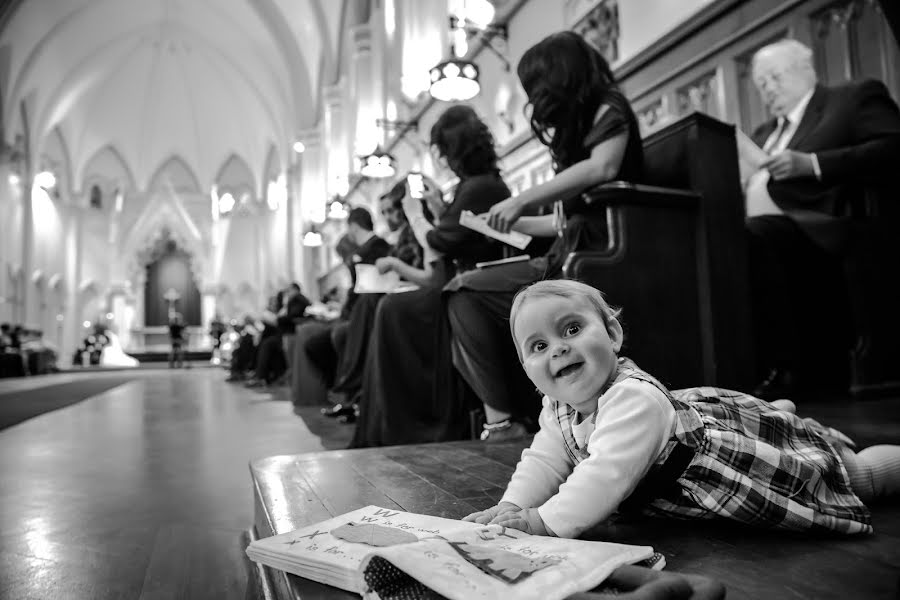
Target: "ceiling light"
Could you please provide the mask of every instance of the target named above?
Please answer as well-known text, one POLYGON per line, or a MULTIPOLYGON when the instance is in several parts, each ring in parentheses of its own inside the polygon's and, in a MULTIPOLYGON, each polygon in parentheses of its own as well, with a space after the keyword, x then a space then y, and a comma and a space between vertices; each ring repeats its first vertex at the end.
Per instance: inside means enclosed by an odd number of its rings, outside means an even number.
POLYGON ((218 206, 220 214, 226 214, 232 211, 233 207, 234 209, 235 202, 234 198, 231 193, 226 193, 218 198, 218 206))
POLYGON ((328 215, 328 219, 341 220, 347 218, 348 213, 342 202, 338 200, 334 200, 330 205, 328 215))
POLYGON ((303 241, 303 245, 307 247, 319 247, 323 245, 323 240, 321 234, 315 231, 310 231, 304 234, 303 241))
POLYGON ((444 101, 461 101, 468 100, 477 95, 480 89, 478 67, 473 62, 458 58, 451 58, 438 64, 430 70, 430 93, 436 99, 444 101))
POLYGON ((480 29, 486 29, 493 19, 495 14, 495 8, 493 4, 487 0, 462 0, 461 10, 457 9, 457 16, 463 20, 480 29))
POLYGON ((373 178, 386 178, 394 176, 396 172, 393 156, 384 151, 381 146, 377 146, 374 151, 370 154, 361 158, 362 164, 360 172, 363 176, 373 178))
POLYGON ((303 153, 305 150, 305 145, 300 141, 296 141, 293 145, 292 147, 294 151, 295 152, 299 154, 303 153))
POLYGON ((39 187, 46 189, 52 189, 56 184, 56 177, 52 172, 48 171, 44 171, 37 173, 34 177, 34 184, 39 187))

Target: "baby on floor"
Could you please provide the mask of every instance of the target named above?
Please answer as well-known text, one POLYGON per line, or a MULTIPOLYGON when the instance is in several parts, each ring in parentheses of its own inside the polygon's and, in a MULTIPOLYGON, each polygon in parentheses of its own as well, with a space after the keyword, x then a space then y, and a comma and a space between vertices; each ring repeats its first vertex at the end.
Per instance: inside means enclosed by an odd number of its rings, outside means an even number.
POLYGON ((737 392, 707 386, 670 391, 628 359, 619 356, 624 334, 617 315, 598 290, 574 280, 540 281, 520 291, 511 308, 510 327, 523 368, 544 396, 539 429, 530 447, 525 450, 500 504, 468 516, 464 520, 503 525, 534 534, 574 537, 605 520, 618 509, 683 518, 726 518, 755 526, 791 530, 827 530, 850 534, 872 532, 870 512, 862 502, 900 492, 900 446, 881 445, 854 452, 852 443, 843 433, 795 415, 790 401, 771 403, 737 392))

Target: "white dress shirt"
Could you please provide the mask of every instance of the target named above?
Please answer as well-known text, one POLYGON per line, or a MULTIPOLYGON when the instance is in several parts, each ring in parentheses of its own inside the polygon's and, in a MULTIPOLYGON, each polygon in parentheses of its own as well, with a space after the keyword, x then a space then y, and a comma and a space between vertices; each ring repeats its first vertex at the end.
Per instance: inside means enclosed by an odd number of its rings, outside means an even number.
POLYGON ((549 399, 545 397, 540 419, 540 429, 529 448, 525 450, 502 500, 524 508, 539 507, 538 511, 546 526, 560 537, 572 538, 609 517, 633 491, 665 448, 675 428, 675 411, 667 397, 655 385, 635 379, 626 379, 614 385, 599 399, 596 420, 587 419, 573 426, 573 433, 580 448, 588 447, 589 457, 575 465, 567 453, 559 421, 549 399))
MULTIPOLYGON (((785 117, 779 117, 775 130, 770 134, 762 148, 766 152, 772 156, 776 155, 784 151, 794 136, 804 115, 809 102, 814 92, 813 88, 786 114, 787 122, 784 121, 785 117)), ((746 189, 746 212, 748 217, 770 214, 783 214, 782 210, 774 203, 768 192, 767 185, 770 179, 770 173, 764 168, 750 176, 746 189)), ((817 177, 821 177, 816 154, 811 154, 813 167, 817 177)))

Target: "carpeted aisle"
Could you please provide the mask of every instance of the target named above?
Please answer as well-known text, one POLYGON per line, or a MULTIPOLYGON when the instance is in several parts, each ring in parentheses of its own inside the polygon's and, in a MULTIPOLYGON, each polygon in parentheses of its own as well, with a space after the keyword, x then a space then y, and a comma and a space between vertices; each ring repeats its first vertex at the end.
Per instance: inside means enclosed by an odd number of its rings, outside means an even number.
POLYGON ((91 397, 133 380, 135 376, 90 378, 28 390, 0 394, 0 430, 10 427, 28 419, 83 401, 91 397))

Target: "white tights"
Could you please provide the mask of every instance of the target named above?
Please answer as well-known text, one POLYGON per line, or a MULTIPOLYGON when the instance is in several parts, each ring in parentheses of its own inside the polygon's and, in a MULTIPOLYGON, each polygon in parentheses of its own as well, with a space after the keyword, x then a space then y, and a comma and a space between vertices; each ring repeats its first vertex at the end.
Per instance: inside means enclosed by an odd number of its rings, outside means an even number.
POLYGON ((849 449, 843 448, 841 452, 841 456, 848 473, 853 491, 865 503, 883 497, 893 495, 900 495, 900 446, 894 445, 879 445, 866 448, 856 453, 849 449))
MULTIPOLYGON (((845 447, 840 450, 843 461, 848 473, 853 491, 864 502, 869 502, 882 497, 894 495, 900 495, 900 446, 894 445, 879 445, 866 448, 857 453, 845 447)), ((796 406, 789 400, 783 399, 770 402, 777 409, 796 414, 796 406)))

